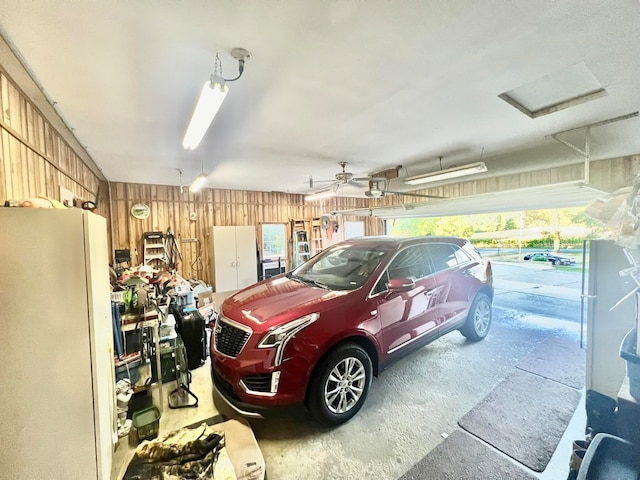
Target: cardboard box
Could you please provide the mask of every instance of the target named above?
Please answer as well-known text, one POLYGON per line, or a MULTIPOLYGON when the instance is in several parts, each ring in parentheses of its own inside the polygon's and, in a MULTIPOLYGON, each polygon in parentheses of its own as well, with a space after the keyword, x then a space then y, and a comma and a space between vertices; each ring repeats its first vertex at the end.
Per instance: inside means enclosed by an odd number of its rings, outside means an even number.
POLYGON ((202 308, 202 307, 210 305, 214 303, 213 297, 213 293, 211 292, 201 292, 197 294, 198 300, 198 308, 202 308))

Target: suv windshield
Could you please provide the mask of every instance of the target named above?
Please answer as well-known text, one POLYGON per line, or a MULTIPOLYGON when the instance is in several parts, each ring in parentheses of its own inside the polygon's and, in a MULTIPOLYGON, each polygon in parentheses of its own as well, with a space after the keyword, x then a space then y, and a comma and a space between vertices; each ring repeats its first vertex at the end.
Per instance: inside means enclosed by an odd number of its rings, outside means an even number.
POLYGON ((297 268, 288 274, 288 278, 333 290, 353 290, 362 286, 377 268, 389 251, 378 246, 350 244, 343 245, 325 250, 297 268))

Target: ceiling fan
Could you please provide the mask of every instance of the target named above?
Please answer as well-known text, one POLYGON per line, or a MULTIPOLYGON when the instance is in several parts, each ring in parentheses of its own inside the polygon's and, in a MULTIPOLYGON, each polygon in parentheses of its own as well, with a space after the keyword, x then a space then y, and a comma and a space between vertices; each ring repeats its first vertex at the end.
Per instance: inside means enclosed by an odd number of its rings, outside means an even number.
POLYGON ((384 188, 380 188, 378 179, 372 178, 369 182, 369 189, 364 192, 365 196, 372 198, 381 198, 389 194, 401 195, 417 197, 426 198, 434 198, 439 199, 448 198, 441 196, 424 194, 420 194, 411 192, 391 191, 384 188))
POLYGON ((314 181, 310 175, 309 180, 309 188, 313 189, 315 184, 323 183, 327 183, 331 184, 327 188, 335 187, 336 188, 342 185, 352 185, 359 188, 366 188, 366 184, 358 183, 363 181, 384 180, 382 177, 354 177, 354 174, 346 171, 347 162, 339 162, 338 164, 342 167, 342 171, 335 174, 335 180, 324 180, 314 181))

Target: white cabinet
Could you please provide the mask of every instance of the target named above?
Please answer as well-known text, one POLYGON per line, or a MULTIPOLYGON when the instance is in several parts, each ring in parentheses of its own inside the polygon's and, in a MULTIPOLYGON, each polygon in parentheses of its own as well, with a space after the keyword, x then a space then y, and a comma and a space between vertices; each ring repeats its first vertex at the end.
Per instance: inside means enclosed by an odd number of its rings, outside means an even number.
POLYGON ((106 220, 98 215, 77 209, 61 210, 48 209, 0 208, 0 249, 3 253, 0 265, 0 317, 2 325, 0 354, 2 394, 0 398, 0 426, 5 446, 0 451, 0 478, 31 479, 109 479, 111 474, 115 412, 113 341, 110 299, 106 220))
POLYGON ((247 287, 257 281, 257 260, 256 231, 254 226, 213 226, 210 231, 211 245, 211 256, 214 287, 216 292, 221 292, 237 290, 247 287))

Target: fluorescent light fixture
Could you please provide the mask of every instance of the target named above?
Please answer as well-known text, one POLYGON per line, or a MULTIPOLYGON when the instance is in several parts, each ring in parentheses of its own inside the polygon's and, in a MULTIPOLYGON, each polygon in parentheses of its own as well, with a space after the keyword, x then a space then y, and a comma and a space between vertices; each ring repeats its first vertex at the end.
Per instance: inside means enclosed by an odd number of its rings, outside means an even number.
POLYGON ((308 195, 305 196, 305 200, 308 201, 315 201, 330 198, 335 196, 335 192, 332 188, 332 190, 328 190, 308 195))
POLYGON ((194 193, 199 191, 203 185, 207 178, 207 175, 203 172, 194 180, 189 188, 190 191, 194 193))
POLYGON ((198 146, 216 114, 228 92, 228 88, 223 78, 212 75, 210 79, 204 85, 183 140, 183 148, 193 150, 198 146))
POLYGON ((404 183, 412 185, 416 185, 450 179, 468 175, 480 173, 488 171, 485 162, 479 162, 458 167, 454 167, 426 174, 405 178, 404 183))

